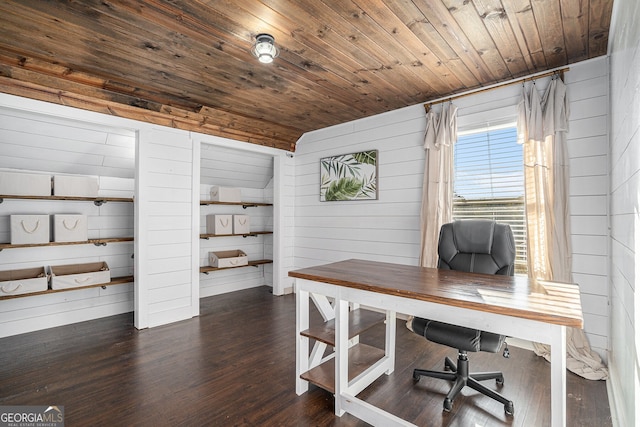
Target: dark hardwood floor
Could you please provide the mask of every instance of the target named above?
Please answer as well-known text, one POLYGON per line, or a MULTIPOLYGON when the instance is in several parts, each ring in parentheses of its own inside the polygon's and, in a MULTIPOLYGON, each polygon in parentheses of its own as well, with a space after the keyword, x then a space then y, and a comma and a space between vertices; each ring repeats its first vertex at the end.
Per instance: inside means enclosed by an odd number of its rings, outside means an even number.
MULTIPOLYGON (((293 295, 273 297, 266 286, 203 299, 200 317, 165 326, 139 331, 132 327, 132 314, 122 315, 0 339, 0 405, 64 405, 66 426, 366 426, 348 413, 339 418, 333 415, 333 396, 314 386, 303 396, 295 395, 295 300, 293 295)), ((455 402, 451 413, 442 413, 442 401, 450 385, 444 381, 425 378, 414 384, 411 375, 412 368, 440 369, 445 355, 455 358, 455 351, 429 342, 408 331, 402 322, 398 322, 396 372, 380 379, 358 396, 420 426, 549 426, 549 364, 529 351, 511 347, 512 358, 505 359, 495 354, 479 353, 470 355, 471 371, 502 369, 506 382, 501 391, 515 402, 515 417, 505 417, 502 405, 467 388, 455 402)), ((586 380, 567 372, 568 426, 611 426, 605 382, 586 380)), ((360 337, 363 342, 383 345, 385 328, 381 324, 360 337)))

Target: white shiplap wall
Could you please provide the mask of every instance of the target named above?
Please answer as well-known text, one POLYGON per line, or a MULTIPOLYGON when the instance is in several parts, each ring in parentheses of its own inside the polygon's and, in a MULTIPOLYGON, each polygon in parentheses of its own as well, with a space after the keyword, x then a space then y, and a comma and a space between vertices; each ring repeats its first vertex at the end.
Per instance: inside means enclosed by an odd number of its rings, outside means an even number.
POLYGON ((398 263, 417 264, 419 249, 419 214, 424 154, 420 142, 424 127, 424 119, 420 108, 413 107, 305 134, 298 143, 295 157, 296 165, 295 184, 295 267, 300 268, 350 258, 363 258, 398 263), (319 192, 320 182, 320 159, 327 156, 372 149, 378 149, 379 200, 373 201, 339 202, 320 202, 319 192))
POLYGON ((128 128, 89 122, 0 106, 0 149, 1 167, 34 171, 46 171, 52 173, 106 176, 134 179, 135 166, 135 131, 128 128))
POLYGON ((272 155, 265 153, 226 147, 206 143, 201 145, 200 153, 200 178, 202 184, 244 188, 265 189, 273 177, 274 172, 272 155))
MULTIPOLYGON (((419 254, 419 214, 424 161, 423 138, 425 123, 423 105, 419 105, 305 134, 298 143, 296 152, 295 243, 294 264, 298 268, 351 258, 358 258, 417 265, 419 254), (379 201, 319 202, 320 173, 319 162, 322 157, 372 149, 379 149, 379 201)), ((576 110, 568 136, 572 173, 571 204, 572 221, 577 221, 573 237, 578 262, 573 266, 576 279, 581 285, 586 331, 596 351, 606 358, 607 330, 601 324, 607 321, 606 255, 601 244, 607 237, 607 211, 602 212, 600 206, 604 204, 600 187, 587 185, 590 180, 606 179, 606 86, 607 76, 605 58, 573 65, 566 76, 572 108, 576 110), (588 270, 584 268, 584 260, 595 260, 588 270), (590 164, 600 165, 604 161, 604 167, 589 168, 590 164)), ((515 117, 515 106, 520 99, 521 85, 513 85, 457 99, 459 127, 467 128, 515 117)), ((546 87, 548 78, 537 82, 540 91, 546 87)))
POLYGON ((619 426, 636 426, 640 424, 640 314, 640 106, 640 8, 640 3, 635 0, 615 0, 609 45, 611 74, 611 136, 610 157, 611 177, 610 184, 611 236, 608 243, 611 247, 611 322, 610 390, 613 397, 612 411, 619 426))
MULTIPOLYGON (((0 337, 133 311, 133 288, 130 283, 108 287, 80 290, 0 301, 0 337)), ((133 203, 108 202, 99 207, 90 202, 5 199, 0 205, 0 242, 10 241, 9 214, 82 214, 88 217, 88 238, 133 237, 133 203)), ((6 249, 0 252, 0 271, 45 266, 51 266, 106 261, 110 268, 112 277, 133 276, 133 242, 110 243, 106 246, 82 245, 6 249)), ((99 195, 107 197, 133 197, 133 179, 101 177, 99 195)))
POLYGON ((573 258, 573 280, 580 285, 585 331, 592 347, 606 362, 608 355, 609 318, 608 263, 609 252, 607 243, 608 227, 607 191, 608 179, 608 90, 609 77, 606 57, 571 65, 571 69, 566 75, 565 80, 568 86, 568 95, 571 101, 569 131, 567 136, 568 152, 570 160, 570 203, 573 258))

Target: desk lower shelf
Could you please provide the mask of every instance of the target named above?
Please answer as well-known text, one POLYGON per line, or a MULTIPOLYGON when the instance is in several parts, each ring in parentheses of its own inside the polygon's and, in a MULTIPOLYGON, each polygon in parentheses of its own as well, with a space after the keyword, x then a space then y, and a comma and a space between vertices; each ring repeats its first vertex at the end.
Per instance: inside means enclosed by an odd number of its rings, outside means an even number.
MULTIPOLYGON (((375 347, 360 343, 355 345, 349 349, 348 355, 349 363, 348 376, 349 382, 361 374, 375 363, 385 356, 385 351, 375 347)), ((300 375, 301 378, 331 393, 335 393, 335 363, 333 358, 321 364, 300 375)))
MULTIPOLYGON (((384 322, 385 318, 385 314, 364 309, 357 309, 349 312, 349 339, 359 335, 374 326, 384 322)), ((315 325, 304 331, 300 332, 301 335, 310 338, 320 341, 335 348, 335 320, 333 319, 319 325, 315 325)))

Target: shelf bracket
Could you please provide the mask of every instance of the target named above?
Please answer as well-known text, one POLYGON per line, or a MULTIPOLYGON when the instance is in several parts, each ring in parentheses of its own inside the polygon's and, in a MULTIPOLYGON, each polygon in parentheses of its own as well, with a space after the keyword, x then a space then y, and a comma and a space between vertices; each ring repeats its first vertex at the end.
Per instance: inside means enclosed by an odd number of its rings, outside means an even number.
POLYGON ((202 274, 209 275, 209 272, 207 271, 203 271, 202 274))
POLYGON ((97 206, 101 206, 105 203, 107 202, 104 200, 95 200, 94 203, 97 206))
POLYGON ((106 290, 106 286, 102 286, 100 287, 104 290, 106 290))
POLYGON ((2 198, 0 198, 0 203, 3 203, 4 199, 2 198))
POLYGON ((259 235, 255 234, 250 233, 246 234, 243 234, 242 236, 243 238, 252 237, 256 237, 259 235))
POLYGON ((258 205, 252 204, 243 204, 242 207, 243 209, 247 209, 249 207, 255 207, 258 205))
POLYGON ((94 245, 97 246, 107 246, 107 243, 105 242, 94 242, 94 245))

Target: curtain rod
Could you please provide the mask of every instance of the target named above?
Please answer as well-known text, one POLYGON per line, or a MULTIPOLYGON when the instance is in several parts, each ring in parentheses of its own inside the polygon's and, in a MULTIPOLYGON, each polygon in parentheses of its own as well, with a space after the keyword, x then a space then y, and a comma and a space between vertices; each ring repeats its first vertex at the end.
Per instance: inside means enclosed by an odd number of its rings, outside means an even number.
POLYGON ((498 83, 494 85, 469 91, 459 94, 441 98, 436 100, 427 102, 423 104, 426 111, 430 109, 431 105, 445 102, 464 97, 481 93, 487 91, 525 82, 528 80, 534 81, 533 80, 550 76, 557 74, 559 74, 564 81, 564 72, 569 71, 569 67, 562 67, 556 69, 535 74, 505 82, 498 83))

